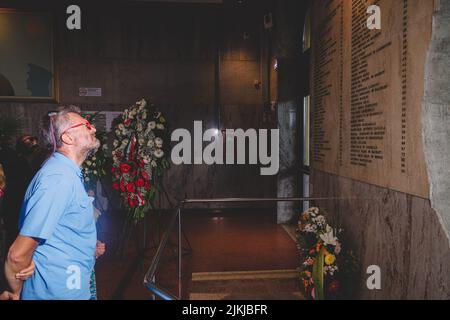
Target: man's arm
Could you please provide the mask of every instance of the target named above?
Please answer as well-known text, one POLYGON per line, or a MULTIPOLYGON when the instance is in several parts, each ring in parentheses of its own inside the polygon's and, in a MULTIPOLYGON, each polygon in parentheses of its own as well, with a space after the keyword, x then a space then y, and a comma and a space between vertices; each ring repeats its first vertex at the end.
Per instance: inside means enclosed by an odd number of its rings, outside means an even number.
POLYGON ((13 294, 19 297, 22 289, 23 281, 16 279, 16 274, 31 265, 33 254, 35 250, 38 245, 38 241, 33 238, 19 235, 14 242, 10 248, 5 264, 5 274, 6 280, 13 294))

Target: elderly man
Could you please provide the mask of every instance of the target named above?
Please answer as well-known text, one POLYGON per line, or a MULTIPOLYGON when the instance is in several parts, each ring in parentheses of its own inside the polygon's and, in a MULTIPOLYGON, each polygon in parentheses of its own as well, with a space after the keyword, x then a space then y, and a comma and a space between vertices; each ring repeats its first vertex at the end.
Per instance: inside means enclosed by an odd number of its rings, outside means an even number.
POLYGON ((73 106, 60 108, 57 112, 49 113, 44 125, 44 132, 47 142, 53 145, 55 151, 49 158, 35 176, 28 187, 21 210, 18 236, 10 248, 5 265, 5 275, 13 298, 32 299, 74 299, 81 300, 90 298, 89 281, 95 263, 96 239, 96 230, 92 203, 93 199, 87 195, 83 183, 83 177, 80 167, 90 153, 98 148, 100 143, 95 135, 96 129, 79 114, 80 110, 73 106), (35 273, 25 282, 16 278, 16 274, 30 265, 33 260, 35 264, 35 273))

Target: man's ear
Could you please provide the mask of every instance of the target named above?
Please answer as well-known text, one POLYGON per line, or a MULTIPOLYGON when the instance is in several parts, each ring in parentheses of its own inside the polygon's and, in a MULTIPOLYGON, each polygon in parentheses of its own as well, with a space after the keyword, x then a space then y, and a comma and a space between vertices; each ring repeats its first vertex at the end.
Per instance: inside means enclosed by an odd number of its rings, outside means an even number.
POLYGON ((73 145, 74 144, 74 140, 70 134, 66 133, 64 133, 61 137, 61 141, 65 144, 69 145, 73 145))

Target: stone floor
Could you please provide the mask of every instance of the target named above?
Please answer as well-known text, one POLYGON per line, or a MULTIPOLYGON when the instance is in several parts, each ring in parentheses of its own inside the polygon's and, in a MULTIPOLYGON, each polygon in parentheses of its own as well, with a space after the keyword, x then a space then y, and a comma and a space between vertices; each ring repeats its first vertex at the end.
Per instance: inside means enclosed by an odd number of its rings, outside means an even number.
MULTIPOLYGON (((182 267, 182 278, 179 282, 177 274, 176 234, 174 234, 162 257, 161 264, 157 274, 157 282, 173 294, 179 296, 183 299, 198 298, 198 294, 222 294, 222 299, 239 298, 252 298, 252 285, 258 294, 269 299, 298 299, 296 284, 293 271, 299 266, 296 244, 283 227, 276 224, 276 215, 269 211, 236 210, 227 212, 191 211, 183 214, 183 230, 192 247, 192 253, 184 255, 182 267), (239 290, 239 279, 227 280, 222 284, 226 291, 218 292, 216 278, 213 282, 203 281, 199 286, 198 275, 203 273, 222 274, 232 272, 239 274, 243 272, 257 273, 270 271, 285 275, 278 279, 253 278, 242 281, 239 290)), ((142 244, 143 225, 138 225, 134 233, 141 237, 131 237, 123 256, 118 255, 113 240, 117 238, 119 224, 109 217, 102 217, 103 221, 99 235, 107 244, 108 253, 98 261, 96 268, 98 299, 150 299, 151 295, 143 285, 144 276, 150 264, 156 249, 158 234, 157 222, 154 216, 148 222, 148 234, 153 237, 147 241, 148 248, 143 256, 138 254, 138 241, 142 244)), ((159 222, 162 231, 168 220, 163 217, 159 222)))

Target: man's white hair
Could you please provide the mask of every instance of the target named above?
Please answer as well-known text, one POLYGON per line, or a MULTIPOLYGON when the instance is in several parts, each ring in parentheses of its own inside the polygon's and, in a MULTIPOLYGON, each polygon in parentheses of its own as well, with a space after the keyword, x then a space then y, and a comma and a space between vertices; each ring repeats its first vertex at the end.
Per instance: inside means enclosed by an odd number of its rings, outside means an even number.
POLYGON ((62 106, 57 109, 57 111, 52 111, 47 114, 44 118, 42 129, 42 133, 44 138, 45 143, 49 146, 53 147, 54 151, 62 146, 61 135, 63 131, 71 125, 71 121, 69 113, 74 113, 80 115, 81 111, 79 107, 72 105, 67 106, 62 106))

